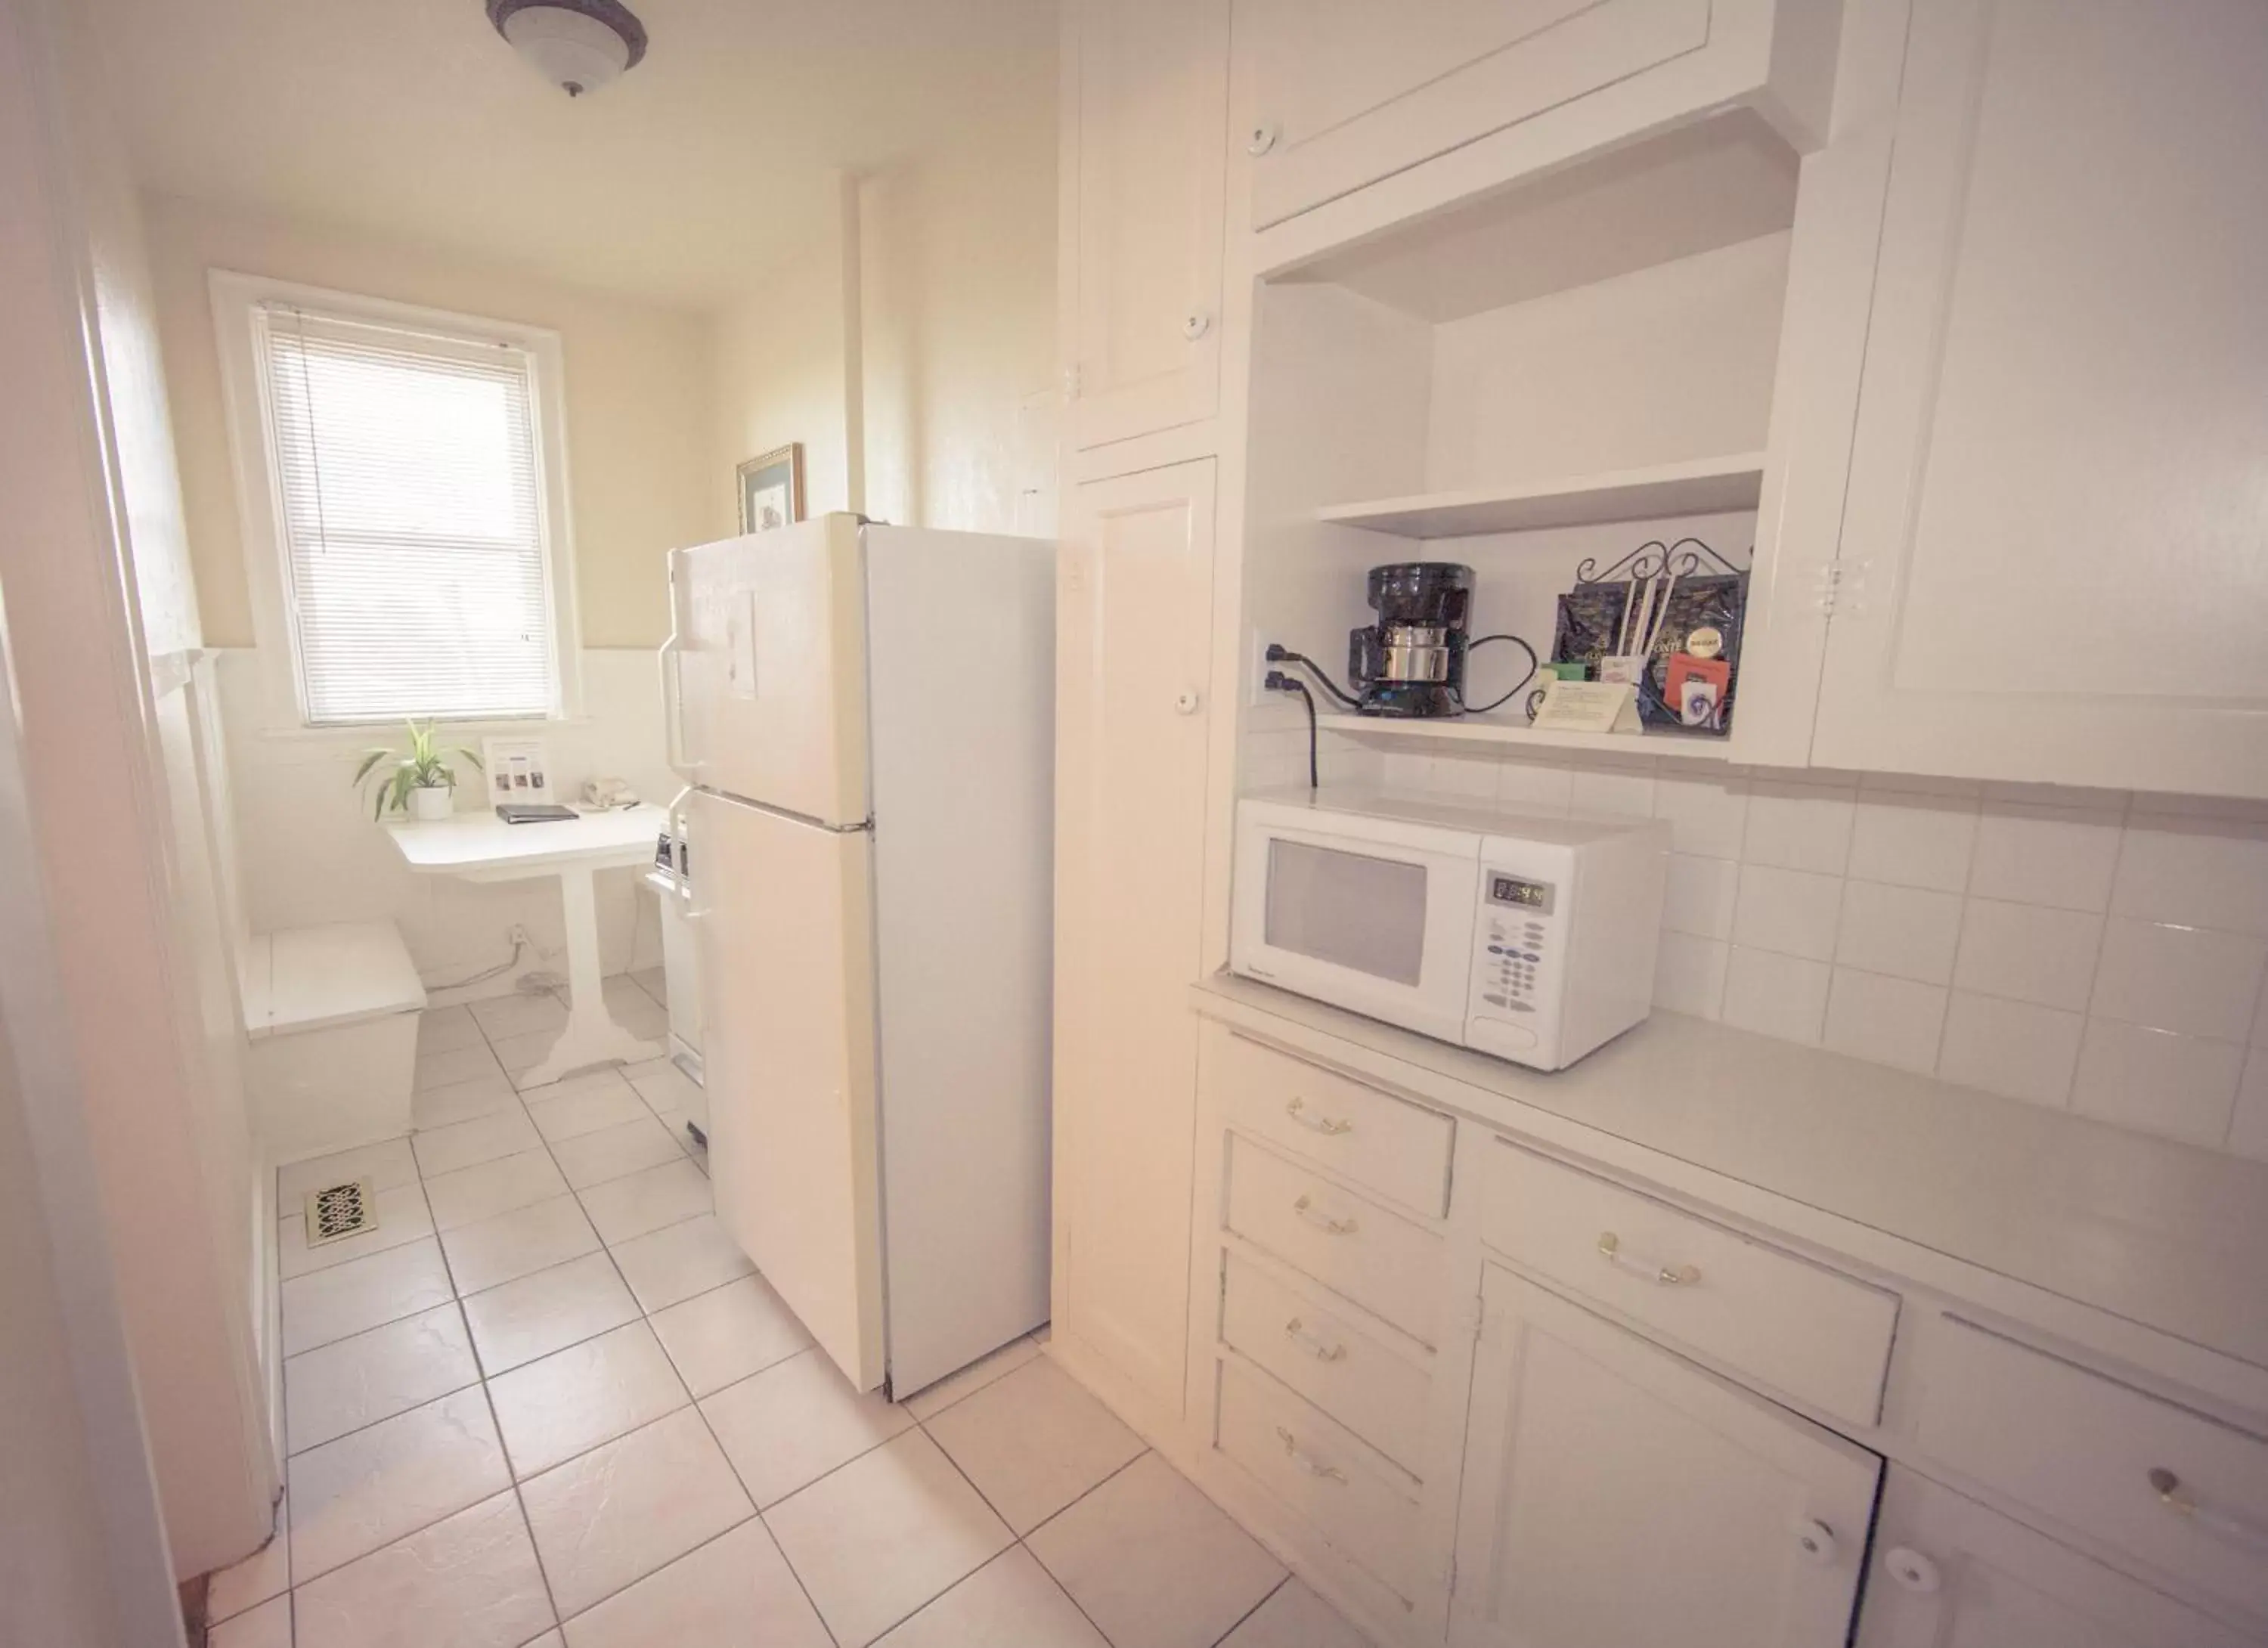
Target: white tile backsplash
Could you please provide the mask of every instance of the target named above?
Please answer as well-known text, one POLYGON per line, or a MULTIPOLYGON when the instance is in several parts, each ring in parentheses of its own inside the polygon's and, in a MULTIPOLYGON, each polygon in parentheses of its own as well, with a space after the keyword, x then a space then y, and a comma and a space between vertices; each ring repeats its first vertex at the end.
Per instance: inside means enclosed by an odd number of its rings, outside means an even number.
POLYGON ((1827 963, 1735 945, 1728 960, 1723 1011, 1724 1021, 1737 1027, 1793 1041, 1816 1046, 1822 1037, 1832 970, 1827 963))
POLYGON ((1967 901, 1954 981, 1961 988, 2075 1012, 2085 1010, 2100 952, 2103 918, 2092 914, 1974 897, 1967 901))
POLYGON ((2083 1040, 2072 1098, 2073 1108, 2100 1119, 2143 1130, 2218 1146, 2228 1138, 2245 1054, 2242 1047, 2091 1017, 2083 1040))
POLYGON ((1845 884, 1840 923, 1834 959, 1838 965, 1943 987, 1952 977, 1962 915, 1962 900, 1955 894, 1853 879, 1845 884))
POLYGON ((1724 939, 1731 936, 1741 866, 1733 861, 1673 852, 1669 859, 1662 924, 1664 931, 1707 938, 1724 939))
POLYGON ((1760 780, 1750 786, 1742 855, 1746 863, 1834 876, 1841 876, 1846 870, 1855 811, 1855 791, 1840 787, 1760 780))
POLYGON ((1644 808, 1671 824, 1673 849, 1653 997, 1658 1006, 1905 1068, 2014 1099, 2079 1110, 2120 1125, 2268 1159, 2268 806, 1874 774, 1791 774, 1668 760, 1408 754, 1393 748, 1347 770, 1398 790, 1482 794, 1487 768, 1500 806, 1548 814, 1633 815, 1644 808))
POLYGON ((1965 890, 1979 821, 1977 811, 1945 798, 1894 793, 1863 793, 1854 810, 1848 873, 1853 878, 1899 887, 1931 889, 1954 894, 1965 890))
POLYGON ((2063 1106, 2070 1093, 2086 1022, 2081 1014, 1957 990, 1951 993, 1936 1072, 1948 1080, 2008 1097, 2050 1106, 2063 1106))
POLYGON ((2110 905, 2115 914, 2146 921, 2220 928, 2268 937, 2268 829, 2257 820, 2138 815, 2126 831, 2110 905))
POLYGON ((1824 1028, 1824 1044, 1831 1049, 1878 1063, 1925 1072, 1935 1070, 1949 992, 1940 987, 1839 966, 1833 970, 1824 1028))
POLYGON ((1973 896, 2085 911, 2106 909, 2121 842, 2121 816, 2117 811, 2051 807, 2012 801, 1987 800, 1982 812, 1967 891, 1973 896))
POLYGON ((1742 864, 1732 937, 1736 945, 1822 961, 1831 960, 1835 953, 1837 920, 1845 883, 1837 877, 1751 864, 1742 864))
POLYGON ((2113 916, 2108 923, 2089 1011, 2095 1016, 2192 1035, 2241 1042, 2252 1028, 2264 961, 2268 961, 2268 940, 2250 935, 2148 923, 2113 916))

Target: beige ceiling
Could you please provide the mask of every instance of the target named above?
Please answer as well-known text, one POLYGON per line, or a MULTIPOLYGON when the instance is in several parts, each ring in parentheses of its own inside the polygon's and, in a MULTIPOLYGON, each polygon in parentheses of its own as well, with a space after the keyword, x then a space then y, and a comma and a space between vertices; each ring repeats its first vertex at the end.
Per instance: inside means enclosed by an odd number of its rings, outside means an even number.
POLYGON ((632 0, 651 36, 646 59, 611 87, 572 101, 516 56, 487 22, 482 0, 80 0, 88 6, 142 183, 151 190, 468 250, 572 281, 696 304, 722 299, 781 260, 823 218, 832 169, 865 170, 948 143, 1006 104, 1053 97, 1055 0, 632 0))

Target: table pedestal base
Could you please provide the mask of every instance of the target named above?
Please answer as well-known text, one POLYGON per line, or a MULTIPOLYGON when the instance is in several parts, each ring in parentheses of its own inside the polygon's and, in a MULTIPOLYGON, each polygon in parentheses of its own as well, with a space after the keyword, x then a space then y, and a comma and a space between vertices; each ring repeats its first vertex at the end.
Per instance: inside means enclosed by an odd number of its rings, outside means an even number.
POLYGON ((522 1078, 519 1085, 525 1089, 549 1084, 586 1067, 615 1063, 637 1063, 664 1056, 667 1048, 663 1041, 636 1037, 615 1023, 603 999, 593 864, 567 864, 559 868, 569 963, 570 1014, 568 1023, 545 1058, 522 1078))

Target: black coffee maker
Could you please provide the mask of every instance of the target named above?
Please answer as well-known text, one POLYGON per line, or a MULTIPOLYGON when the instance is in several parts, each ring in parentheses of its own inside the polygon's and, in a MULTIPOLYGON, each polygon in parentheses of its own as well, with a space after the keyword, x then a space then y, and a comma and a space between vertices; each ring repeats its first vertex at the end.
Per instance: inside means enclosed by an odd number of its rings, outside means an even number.
POLYGON ((1462 700, 1474 572, 1456 563, 1417 562, 1372 568, 1367 578, 1367 604, 1379 614, 1378 622, 1350 632, 1349 668, 1362 714, 1401 717, 1454 717, 1464 712, 1462 700))

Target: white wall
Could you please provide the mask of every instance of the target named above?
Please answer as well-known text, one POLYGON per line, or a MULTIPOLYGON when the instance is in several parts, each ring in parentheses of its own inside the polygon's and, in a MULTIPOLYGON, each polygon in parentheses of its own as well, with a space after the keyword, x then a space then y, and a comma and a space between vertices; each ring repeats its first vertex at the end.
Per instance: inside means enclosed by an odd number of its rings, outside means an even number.
POLYGON ((1045 534, 1053 529, 1056 139, 1052 99, 1036 94, 967 141, 930 158, 862 180, 858 195, 861 236, 868 511, 883 519, 946 528, 1045 534))
MULTIPOLYGON (((363 749, 379 740, 365 733, 260 727, 260 658, 248 648, 223 652, 217 671, 235 799, 234 821, 248 925, 255 933, 328 922, 390 918, 396 922, 429 988, 489 968, 509 957, 508 931, 526 925, 537 947, 514 973, 490 982, 475 994, 508 994, 519 972, 565 970, 564 932, 556 879, 484 883, 413 874, 377 824, 350 781, 363 749)), ((588 649, 581 654, 585 714, 573 722, 548 724, 540 730, 561 793, 571 797, 587 776, 622 776, 645 799, 666 803, 678 787, 665 761, 657 657, 642 649, 588 649)), ((658 913, 634 870, 603 871, 598 879, 602 966, 608 974, 659 961, 658 913)), ((523 725, 451 730, 477 751, 482 731, 528 735, 523 725)), ((460 807, 485 805, 478 790, 460 790, 460 807)))
POLYGON ((218 268, 558 330, 564 356, 570 497, 583 644, 601 647, 658 646, 667 632, 665 562, 667 549, 711 536, 705 502, 714 483, 709 437, 710 327, 696 312, 583 291, 453 254, 370 239, 317 224, 278 221, 169 198, 148 201, 154 283, 205 636, 213 646, 248 647, 256 641, 244 558, 250 552, 238 515, 206 272, 218 268))
POLYGON ((711 460, 703 489, 710 538, 739 533, 737 465, 793 442, 803 445, 806 514, 864 508, 858 342, 858 229, 851 185, 840 183, 797 256, 754 282, 747 293, 721 309, 711 318, 711 460))
POLYGON ((0 105, 15 122, 0 143, 7 264, 0 441, 0 579, 19 706, 32 828, 57 921, 55 954, 81 1078, 85 1118, 174 1560, 184 1578, 239 1556, 268 1537, 276 1480, 253 1316, 249 1143, 230 1057, 241 1028, 210 1011, 233 979, 209 920, 212 864, 193 850, 198 798, 182 793, 161 710, 178 692, 180 673, 143 644, 193 644, 197 632, 180 556, 180 504, 172 482, 136 204, 79 43, 65 37, 60 64, 14 54, 0 105))

